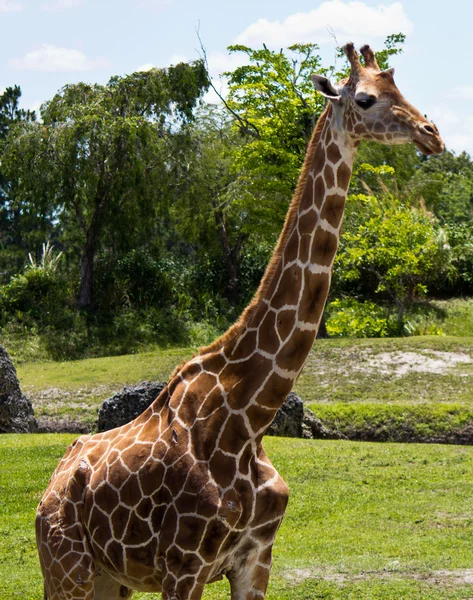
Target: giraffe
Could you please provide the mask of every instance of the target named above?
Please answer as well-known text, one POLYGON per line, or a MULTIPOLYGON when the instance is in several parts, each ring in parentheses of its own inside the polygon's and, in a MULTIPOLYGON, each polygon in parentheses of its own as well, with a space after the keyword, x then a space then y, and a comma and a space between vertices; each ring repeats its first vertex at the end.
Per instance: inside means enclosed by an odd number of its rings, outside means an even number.
POLYGON ((108 432, 78 438, 67 450, 52 477, 37 511, 36 524, 38 549, 44 580, 45 600, 114 600, 131 597, 134 591, 161 592, 163 600, 200 600, 205 585, 226 576, 230 582, 231 600, 257 600, 265 597, 270 572, 273 542, 288 503, 289 489, 269 460, 260 441, 298 376, 316 335, 328 293, 355 151, 361 140, 367 139, 389 144, 412 142, 425 154, 442 153, 444 146, 436 127, 404 99, 394 83, 393 70, 381 71, 369 46, 362 47, 363 65, 352 43, 344 48, 351 67, 349 78, 334 86, 326 76, 312 75, 315 88, 328 99, 308 147, 300 178, 280 238, 256 295, 235 324, 225 334, 174 371, 166 388, 143 414, 130 423, 108 432))

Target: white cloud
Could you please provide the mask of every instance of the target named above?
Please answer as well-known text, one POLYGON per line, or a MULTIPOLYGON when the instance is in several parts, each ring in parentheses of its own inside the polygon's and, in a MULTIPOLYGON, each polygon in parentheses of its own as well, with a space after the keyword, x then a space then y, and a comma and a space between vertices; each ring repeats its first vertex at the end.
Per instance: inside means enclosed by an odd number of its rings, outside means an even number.
POLYGON ((0 0, 0 13, 13 12, 18 12, 22 10, 22 6, 20 3, 15 0, 0 0))
POLYGON ((212 77, 218 77, 224 72, 231 71, 240 66, 247 63, 246 56, 240 53, 229 54, 228 52, 215 51, 209 53, 207 57, 209 70, 212 77))
POLYGON ((109 66, 109 61, 104 57, 89 58, 80 50, 58 47, 53 45, 45 44, 40 47, 27 53, 23 58, 19 58, 9 59, 8 63, 10 68, 14 70, 24 70, 50 72, 69 71, 86 71, 103 68, 109 66))
POLYGON ((204 96, 204 101, 211 103, 218 103, 221 101, 219 96, 226 97, 228 93, 228 87, 227 80, 221 75, 225 72, 233 71, 237 67, 247 63, 247 59, 246 55, 239 53, 230 54, 227 52, 213 51, 207 54, 208 67, 212 82, 218 94, 211 88, 208 91, 204 96))
POLYGON ((43 3, 40 6, 41 11, 48 12, 56 12, 67 9, 72 8, 79 6, 82 2, 82 0, 51 0, 51 1, 43 3))
POLYGON ((472 155, 473 155, 473 135, 457 134, 448 134, 443 136, 443 139, 448 149, 453 151, 458 154, 464 151, 466 151, 472 155))
POLYGON ((434 108, 429 116, 440 128, 444 127, 446 128, 460 124, 460 119, 459 115, 457 111, 453 110, 445 104, 442 104, 435 107, 434 108))
POLYGON ((142 65, 141 65, 136 68, 136 72, 146 72, 156 67, 151 63, 146 63, 142 65))
POLYGON ((373 38, 377 40, 395 32, 401 31, 406 34, 410 34, 413 30, 413 24, 404 12, 404 8, 401 2, 395 2, 388 6, 381 4, 375 8, 360 1, 353 1, 331 0, 322 3, 318 8, 306 13, 300 13, 292 14, 283 21, 270 21, 266 19, 261 19, 252 24, 235 39, 235 43, 255 46, 264 43, 272 47, 286 46, 299 42, 312 42, 320 44, 329 42, 333 43, 333 39, 328 32, 328 28, 334 33, 339 44, 352 41, 358 44, 368 43, 373 38))

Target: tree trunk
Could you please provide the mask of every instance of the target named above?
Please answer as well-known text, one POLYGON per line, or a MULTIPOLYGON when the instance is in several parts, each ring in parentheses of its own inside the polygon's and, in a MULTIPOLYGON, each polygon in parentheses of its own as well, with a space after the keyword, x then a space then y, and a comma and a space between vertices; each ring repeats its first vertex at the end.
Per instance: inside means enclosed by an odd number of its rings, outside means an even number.
POLYGON ((235 246, 232 248, 229 241, 225 223, 224 215, 220 210, 216 209, 215 212, 215 217, 222 249, 225 257, 228 275, 228 281, 225 287, 224 293, 227 298, 232 299, 237 291, 238 279, 238 255, 240 251, 243 237, 240 235, 235 246))
POLYGON ((317 339, 328 339, 329 335, 326 328, 325 315, 325 311, 324 311, 317 335, 317 339))
POLYGON ((78 307, 84 309, 91 308, 93 301, 93 277, 95 253, 95 244, 92 240, 88 239, 86 245, 82 258, 81 265, 81 276, 78 300, 78 307))

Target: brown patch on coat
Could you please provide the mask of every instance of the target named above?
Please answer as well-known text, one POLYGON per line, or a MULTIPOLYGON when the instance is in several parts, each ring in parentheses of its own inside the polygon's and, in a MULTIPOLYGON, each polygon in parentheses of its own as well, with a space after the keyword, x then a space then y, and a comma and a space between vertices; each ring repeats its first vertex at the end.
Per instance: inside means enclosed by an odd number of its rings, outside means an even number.
POLYGON ((325 273, 313 274, 306 270, 304 282, 304 289, 299 307, 298 317, 300 321, 309 322, 318 322, 321 316, 325 303, 330 283, 329 275, 325 273))
POLYGON ((294 265, 287 269, 282 275, 278 289, 271 300, 271 306, 277 309, 281 308, 286 305, 293 305, 297 304, 299 294, 301 279, 301 267, 294 265))
POLYGON ((294 364, 302 364, 311 348, 315 338, 315 331, 296 329, 281 349, 277 357, 277 363, 280 368, 288 370, 292 369, 294 364))
POLYGON ((315 233, 311 253, 311 264, 327 267, 331 266, 333 260, 338 246, 338 238, 333 233, 326 231, 320 227, 318 227, 315 233))
POLYGON ((345 206, 345 196, 336 194, 330 194, 326 196, 325 202, 320 215, 321 219, 327 220, 330 225, 335 228, 338 228, 342 220, 345 206))
POLYGON ((344 190, 347 190, 350 181, 351 175, 351 168, 344 162, 340 164, 337 170, 337 182, 339 187, 344 190))

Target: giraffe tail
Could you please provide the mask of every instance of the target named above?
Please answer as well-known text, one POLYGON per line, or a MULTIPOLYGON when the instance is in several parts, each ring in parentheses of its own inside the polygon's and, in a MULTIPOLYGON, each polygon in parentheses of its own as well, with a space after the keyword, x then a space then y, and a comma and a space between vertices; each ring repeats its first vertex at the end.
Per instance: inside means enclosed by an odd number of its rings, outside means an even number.
POLYGON ((46 589, 46 585, 44 583, 43 592, 43 600, 48 600, 48 597, 46 589))

